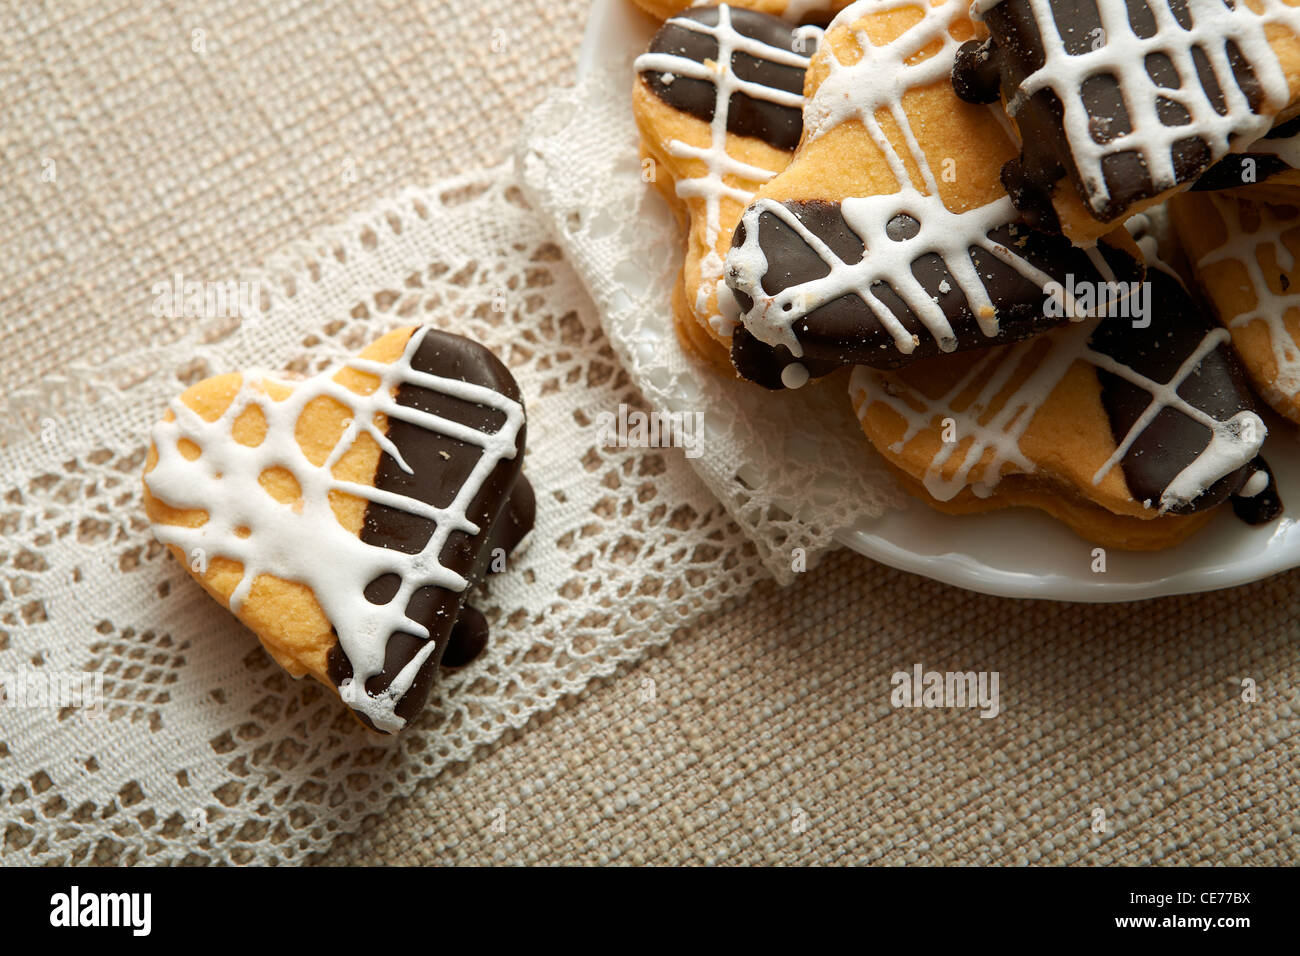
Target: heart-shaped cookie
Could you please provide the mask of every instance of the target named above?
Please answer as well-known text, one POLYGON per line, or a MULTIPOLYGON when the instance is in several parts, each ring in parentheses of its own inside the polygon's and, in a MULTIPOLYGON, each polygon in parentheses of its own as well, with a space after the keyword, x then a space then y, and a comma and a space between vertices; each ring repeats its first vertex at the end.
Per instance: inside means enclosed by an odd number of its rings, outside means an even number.
POLYGON ((857 367, 849 388, 866 435, 901 475, 905 487, 940 510, 964 514, 1020 505, 1044 510, 1087 539, 1107 547, 1149 551, 1176 544, 1203 525, 1216 507, 1230 499, 1239 516, 1251 523, 1270 521, 1282 510, 1266 464, 1257 455, 1268 430, 1258 416, 1228 336, 1169 268, 1155 258, 1154 242, 1144 237, 1152 299, 1159 303, 1146 326, 1115 317, 1076 324, 1009 346, 933 358, 893 373, 857 367))
POLYGON ((420 326, 391 331, 337 369, 294 383, 257 370, 202 380, 182 394, 154 430, 144 474, 146 508, 157 535, 208 592, 256 633, 272 657, 296 678, 309 674, 336 690, 366 725, 388 734, 401 730, 423 706, 440 663, 463 663, 481 649, 487 630, 483 616, 465 603, 473 586, 490 570, 497 570, 533 524, 535 498, 522 472, 526 418, 518 388, 507 368, 484 346, 459 336, 420 326))
POLYGON ((650 181, 667 199, 687 231, 686 253, 672 299, 675 325, 682 343, 693 353, 729 373, 730 324, 717 297, 727 292, 721 282, 724 257, 739 215, 757 188, 785 166, 801 135, 804 72, 821 30, 803 30, 768 14, 724 4, 691 8, 667 21, 635 64, 637 75, 633 91, 633 107, 650 181))

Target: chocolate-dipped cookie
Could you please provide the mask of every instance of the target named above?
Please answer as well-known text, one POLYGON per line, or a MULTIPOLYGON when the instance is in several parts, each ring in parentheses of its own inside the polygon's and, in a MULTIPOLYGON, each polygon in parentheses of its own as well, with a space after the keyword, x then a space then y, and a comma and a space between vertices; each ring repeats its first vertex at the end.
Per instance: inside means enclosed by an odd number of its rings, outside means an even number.
POLYGON ((726 261, 726 281, 735 295, 742 325, 732 338, 732 360, 742 376, 771 388, 794 386, 842 365, 896 368, 939 354, 1019 340, 1092 311, 1087 308, 1050 309, 1053 285, 1108 285, 1120 304, 1143 274, 1142 256, 1121 228, 1090 249, 1074 248, 1064 237, 1024 222, 999 180, 999 170, 1016 152, 1014 141, 997 107, 969 105, 954 94, 949 78, 958 47, 976 33, 963 4, 935 0, 922 6, 906 0, 864 0, 842 11, 829 28, 808 72, 803 140, 790 164, 761 189, 742 217, 726 261))
POLYGON ((673 297, 675 324, 681 340, 691 351, 727 371, 731 326, 719 304, 723 259, 738 217, 758 186, 784 167, 801 136, 804 71, 821 32, 813 28, 798 28, 770 15, 725 5, 690 9, 666 22, 637 61, 633 103, 644 155, 652 161, 653 183, 669 201, 687 230, 686 255, 673 297))
POLYGON ((1235 195, 1188 192, 1170 202, 1171 218, 1186 251, 1190 267, 1221 322, 1228 330, 1257 391, 1276 411, 1300 423, 1300 265, 1300 189, 1293 194, 1294 205, 1255 203, 1235 195))
POLYGON ((486 572, 497 569, 533 525, 534 496, 522 470, 526 421, 518 387, 504 364, 477 342, 426 327, 400 329, 382 337, 339 368, 302 381, 284 381, 260 371, 221 375, 198 383, 180 396, 154 430, 144 474, 145 505, 155 533, 208 592, 255 632, 276 661, 297 678, 309 674, 336 690, 366 725, 389 734, 400 730, 423 708, 440 662, 465 663, 481 649, 488 633, 485 618, 466 601, 486 572))
POLYGON ((1281 511, 1267 467, 1257 456, 1266 434, 1227 335, 1171 270, 1153 261, 1148 273, 1154 307, 1148 325, 1118 318, 1093 319, 1010 346, 930 359, 894 373, 856 368, 849 389, 867 438, 902 475, 904 486, 939 510, 964 514, 1022 505, 1046 511, 1087 539, 1107 547, 1149 551, 1174 545, 1203 525, 1213 511, 1231 498, 1239 514, 1251 521, 1268 521, 1281 511))
POLYGON ((1001 100, 1020 133, 1021 153, 1004 171, 1004 178, 1022 206, 1040 216, 1056 215, 1065 234, 1080 244, 1092 241, 1117 222, 1191 185, 1225 155, 1251 146, 1279 119, 1294 115, 1300 88, 1300 10, 1281 0, 1258 0, 1252 3, 1205 0, 977 0, 973 7, 992 36, 965 47, 952 77, 957 91, 973 102, 1001 100))

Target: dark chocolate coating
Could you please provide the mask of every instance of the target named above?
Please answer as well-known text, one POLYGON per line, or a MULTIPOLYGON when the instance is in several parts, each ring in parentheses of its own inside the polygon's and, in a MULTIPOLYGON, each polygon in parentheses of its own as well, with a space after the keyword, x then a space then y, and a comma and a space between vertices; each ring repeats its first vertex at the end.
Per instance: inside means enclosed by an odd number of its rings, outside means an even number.
POLYGON ((486 618, 475 608, 467 604, 462 607, 442 657, 441 665, 447 667, 460 667, 473 661, 485 649, 490 632, 486 618))
MULTIPOLYGON (((1108 198, 1095 207, 1076 163, 1063 124, 1064 107, 1055 90, 1044 87, 1021 103, 1015 115, 1023 146, 1016 178, 1032 188, 1020 192, 1036 206, 1065 176, 1088 202, 1093 215, 1103 222, 1120 220, 1133 205, 1164 191, 1153 182, 1144 157, 1137 150, 1117 148, 1102 158, 1101 169, 1108 198)), ((975 103, 993 100, 992 77, 997 76, 1003 100, 1012 102, 1022 82, 1045 63, 1044 43, 1027 0, 1003 0, 983 14, 991 37, 978 47, 963 48, 954 68, 953 83, 958 95, 975 103)), ((1103 145, 1133 131, 1126 100, 1153 95, 1160 124, 1171 129, 1189 124, 1188 110, 1170 98, 1156 94, 1144 83, 1139 90, 1122 89, 1119 77, 1109 72, 1095 72, 1068 95, 1079 98, 1089 117, 1089 133, 1094 143, 1103 145)), ((1195 77, 1179 77, 1170 56, 1159 52, 1149 54, 1144 64, 1147 78, 1158 88, 1178 89, 1181 95, 1201 98, 1221 115, 1226 107, 1222 84, 1233 83, 1243 92, 1253 111, 1261 105, 1264 94, 1252 67, 1230 40, 1227 45, 1232 76, 1216 77, 1204 50, 1193 46, 1191 54, 1197 68, 1195 77)), ((1088 56, 1094 43, 1105 44, 1096 0, 1054 0, 1051 5, 1056 29, 1071 56, 1088 56)), ((1189 126, 1188 135, 1174 141, 1170 154, 1177 184, 1194 181, 1211 166, 1212 155, 1208 141, 1189 126)), ((1146 0, 1126 0, 1129 23, 1135 35, 1145 39, 1155 34, 1155 19, 1146 0)), ((1185 29, 1191 17, 1182 0, 1149 0, 1166 3, 1185 29)))
MULTIPOLYGON (((871 290, 907 331, 920 340, 910 355, 900 352, 887 329, 858 294, 848 293, 813 309, 794 323, 793 330, 804 351, 800 360, 814 377, 843 365, 863 365, 880 369, 897 368, 940 353, 939 344, 912 310, 887 282, 877 282, 871 290)), ((911 267, 912 275, 943 310, 952 327, 959 351, 1015 342, 1068 320, 1043 315, 1047 296, 1040 287, 983 249, 973 247, 969 252, 998 316, 999 333, 986 338, 963 292, 938 254, 930 253, 915 259, 911 267)), ((759 245, 769 265, 761 284, 769 295, 824 277, 831 271, 818 253, 776 215, 766 211, 758 217, 759 245)), ((987 234, 1042 271, 1063 282, 1068 273, 1077 281, 1103 281, 1088 256, 1062 237, 1009 222, 987 234)), ((860 261, 865 252, 864 242, 844 219, 840 202, 802 201, 785 204, 810 232, 822 239, 841 260, 850 264, 860 261)), ((780 370, 793 359, 784 347, 773 349, 739 328, 732 341, 732 361, 742 377, 770 388, 780 388, 780 370)), ((1141 279, 1143 264, 1104 243, 1098 246, 1119 283, 1141 279)), ((886 226, 905 238, 912 226, 897 217, 886 226)), ((743 315, 754 306, 749 296, 735 292, 743 315)), ((733 238, 733 246, 742 246, 747 235, 742 221, 733 238)))
POLYGON ((1234 495, 1232 499, 1233 509, 1238 518, 1251 525, 1258 525, 1270 522, 1280 515, 1284 507, 1277 490, 1275 478, 1268 463, 1260 456, 1253 461, 1254 470, 1263 472, 1268 475, 1268 486, 1256 495, 1248 497, 1234 495))
POLYGON ((962 44, 957 53, 952 76, 954 91, 960 99, 973 104, 981 105, 994 102, 999 98, 1000 68, 994 44, 978 40, 969 40, 962 44))
MULTIPOLYGON (((519 428, 514 459, 502 459, 490 473, 465 513, 481 530, 474 536, 457 530, 449 536, 438 559, 443 566, 467 578, 470 586, 458 592, 435 586, 422 586, 409 598, 405 615, 430 631, 427 639, 403 631, 389 635, 384 670, 366 681, 365 690, 372 695, 382 692, 431 639, 437 644, 394 711, 408 722, 423 708, 442 659, 449 652, 457 665, 474 658, 486 642, 487 625, 481 614, 465 605, 471 591, 488 571, 496 548, 509 554, 534 525, 535 496, 522 471, 526 428, 519 428)), ((388 452, 381 453, 373 486, 441 508, 451 504, 482 454, 481 448, 390 417, 386 434, 413 472, 408 474, 388 452)), ((429 329, 410 363, 415 371, 475 383, 521 403, 518 387, 507 368, 484 346, 460 336, 429 329)), ((368 544, 407 553, 420 553, 434 532, 434 521, 370 501, 359 537, 368 544)), ((499 429, 506 419, 502 412, 406 383, 398 388, 396 402, 490 433, 499 429)), ((401 585, 396 574, 382 575, 366 587, 365 598, 380 605, 393 599, 401 585)), ((329 675, 337 686, 353 675, 353 667, 338 643, 329 654, 329 675)))
MULTIPOLYGON (((1183 363, 1218 326, 1207 307, 1193 298, 1178 279, 1156 267, 1146 273, 1151 286, 1151 322, 1147 328, 1134 328, 1129 317, 1104 318, 1092 335, 1089 346, 1157 383, 1169 383, 1183 363)), ((1134 500, 1159 507, 1162 494, 1179 473, 1194 461, 1212 438, 1209 428, 1171 407, 1164 407, 1140 432, 1120 462, 1128 489, 1134 500)), ((1178 387, 1178 395, 1194 407, 1222 422, 1240 412, 1256 410, 1244 373, 1230 343, 1226 341, 1207 354, 1178 387)), ((1150 391, 1106 370, 1097 368, 1102 400, 1117 445, 1153 401, 1150 391)), ((1217 481, 1193 501, 1169 509, 1169 513, 1186 514, 1213 508, 1237 492, 1257 468, 1249 463, 1217 481)))
MULTIPOLYGON (((727 115, 727 128, 730 133, 757 138, 776 148, 789 151, 797 147, 802 131, 802 110, 737 93, 732 94, 727 115)), ((711 26, 718 25, 720 13, 717 7, 692 8, 667 21, 652 40, 648 52, 677 55, 699 63, 716 59, 719 54, 718 43, 713 37, 682 26, 673 20, 687 19, 711 26)), ((657 97, 670 106, 706 122, 713 121, 717 98, 715 85, 710 81, 675 75, 671 83, 663 83, 661 69, 641 72, 641 80, 657 97)), ((737 77, 773 89, 802 94, 805 69, 781 64, 737 50, 732 56, 731 68, 737 77)), ((775 47, 795 52, 797 28, 773 16, 749 10, 730 8, 731 23, 736 32, 775 47)), ((811 49, 797 51, 805 55, 812 53, 811 49)))

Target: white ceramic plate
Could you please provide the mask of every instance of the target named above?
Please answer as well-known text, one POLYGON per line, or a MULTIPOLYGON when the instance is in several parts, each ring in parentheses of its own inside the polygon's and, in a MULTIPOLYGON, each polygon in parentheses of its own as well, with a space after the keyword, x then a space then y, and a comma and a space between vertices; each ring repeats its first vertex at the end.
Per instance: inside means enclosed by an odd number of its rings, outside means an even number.
MULTIPOLYGON (((1264 450, 1289 513, 1269 524, 1251 528, 1224 507, 1208 526, 1179 547, 1156 553, 1108 552, 1105 573, 1093 572, 1093 547, 1044 514, 1026 508, 974 516, 949 516, 918 503, 838 534, 842 543, 877 561, 960 587, 999 596, 1095 602, 1117 602, 1236 586, 1300 565, 1300 524, 1290 515, 1300 515, 1300 449, 1294 425, 1276 416, 1265 415, 1270 431, 1264 450)), ((605 63, 624 63, 648 44, 656 25, 634 8, 630 0, 594 0, 580 54, 579 78, 605 63)), ((665 311, 663 323, 672 322, 665 311)))

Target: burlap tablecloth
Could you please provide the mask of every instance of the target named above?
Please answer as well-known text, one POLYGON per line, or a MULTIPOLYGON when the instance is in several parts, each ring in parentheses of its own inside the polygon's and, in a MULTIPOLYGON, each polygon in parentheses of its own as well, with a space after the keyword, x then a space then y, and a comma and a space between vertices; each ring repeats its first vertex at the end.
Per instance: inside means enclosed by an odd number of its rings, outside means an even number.
MULTIPOLYGON (((1001 600, 969 594, 838 553, 787 590, 762 584, 747 600, 493 746, 342 836, 322 862, 769 862, 1294 863, 1300 859, 1296 689, 1300 671, 1300 572, 1225 593, 1106 607, 1001 600), (998 670, 1003 713, 986 721, 972 711, 891 709, 889 675, 918 663, 931 670, 998 670), (1241 699, 1245 678, 1257 683, 1257 702, 1241 699)), ((149 313, 152 283, 171 274, 227 274, 402 187, 508 158, 522 119, 551 86, 569 79, 587 0, 449 0, 443 3, 20 3, 0 8, 0 135, 5 167, 0 182, 0 374, 9 389, 31 384, 69 359, 112 355, 175 330, 149 313)))

